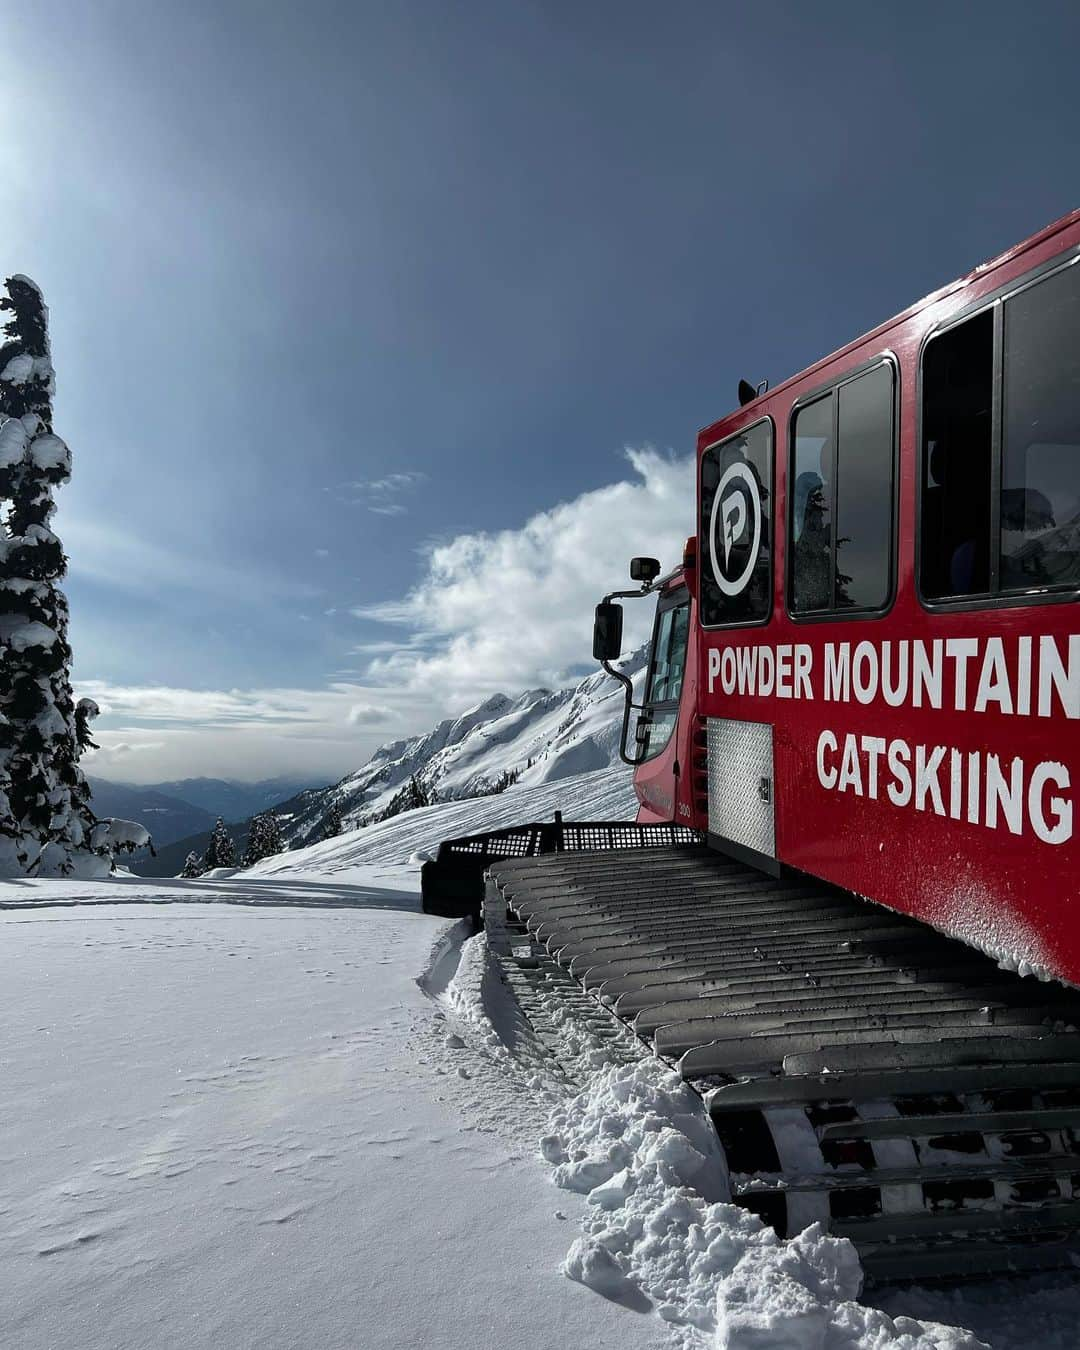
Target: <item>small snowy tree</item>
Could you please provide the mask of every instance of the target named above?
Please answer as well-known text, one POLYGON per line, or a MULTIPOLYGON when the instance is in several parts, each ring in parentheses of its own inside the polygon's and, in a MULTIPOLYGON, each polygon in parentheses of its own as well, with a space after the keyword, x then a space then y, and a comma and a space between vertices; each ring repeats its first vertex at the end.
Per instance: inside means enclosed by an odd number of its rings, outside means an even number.
POLYGON ((202 858, 195 852, 193 851, 188 854, 179 877, 186 879, 195 879, 202 875, 205 868, 202 858))
POLYGON ((223 867, 236 867, 236 846, 228 832, 222 817, 218 816, 203 859, 205 870, 223 867))
POLYGON ((249 829, 248 840, 242 863, 243 868, 251 867, 260 860, 281 853, 283 846, 280 824, 276 815, 272 812, 266 812, 252 818, 249 829))
POLYGON ((343 829, 343 821, 340 809, 337 805, 332 805, 326 817, 320 837, 321 840, 327 840, 339 836, 343 829))
POLYGON ((68 607, 59 585, 67 568, 62 546, 50 523, 55 510, 52 490, 71 476, 68 446, 52 431, 53 374, 47 331, 47 310, 37 285, 22 275, 8 277, 0 308, 11 316, 2 327, 6 339, 0 346, 0 692, 0 874, 103 875, 110 870, 114 852, 129 852, 151 842, 147 830, 133 822, 97 820, 90 806, 90 790, 77 762, 82 750, 93 747, 88 724, 98 711, 91 699, 75 704, 70 683, 71 650, 67 642, 68 607))

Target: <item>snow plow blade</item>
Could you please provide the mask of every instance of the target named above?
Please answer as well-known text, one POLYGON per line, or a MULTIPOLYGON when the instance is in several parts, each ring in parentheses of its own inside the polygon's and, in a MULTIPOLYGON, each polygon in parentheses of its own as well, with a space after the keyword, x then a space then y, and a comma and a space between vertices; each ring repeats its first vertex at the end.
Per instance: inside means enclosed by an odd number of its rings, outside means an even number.
POLYGON ((697 831, 671 823, 649 824, 622 821, 592 822, 565 822, 557 811, 552 822, 520 824, 441 842, 436 858, 423 863, 421 870, 422 912, 450 918, 472 917, 479 925, 484 895, 484 874, 493 863, 555 853, 649 848, 700 843, 703 836, 697 831))
POLYGON ((1021 977, 919 922, 802 876, 775 880, 702 846, 519 858, 490 864, 485 897, 487 938, 507 971, 526 960, 574 1003, 621 1021, 700 1093, 728 1158, 733 1198, 790 1238, 814 1221, 857 1244, 867 1277, 883 1281, 1036 1270, 1080 1263, 1080 991, 1021 977))

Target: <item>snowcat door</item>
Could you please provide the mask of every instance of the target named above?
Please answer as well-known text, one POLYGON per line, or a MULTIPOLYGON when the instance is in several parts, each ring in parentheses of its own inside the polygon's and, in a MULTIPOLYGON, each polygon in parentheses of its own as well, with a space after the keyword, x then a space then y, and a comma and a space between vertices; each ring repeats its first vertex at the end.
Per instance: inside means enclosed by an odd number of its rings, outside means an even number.
POLYGON ((776 857, 773 749, 773 724, 722 718, 707 718, 708 802, 708 835, 710 845, 779 877, 780 867, 776 857))
POLYGON ((671 821, 676 819, 681 768, 678 729, 680 703, 685 681, 690 622, 690 599, 688 590, 682 586, 659 598, 650 655, 650 662, 644 707, 637 728, 637 751, 641 759, 634 776, 635 790, 641 806, 638 820, 671 821))

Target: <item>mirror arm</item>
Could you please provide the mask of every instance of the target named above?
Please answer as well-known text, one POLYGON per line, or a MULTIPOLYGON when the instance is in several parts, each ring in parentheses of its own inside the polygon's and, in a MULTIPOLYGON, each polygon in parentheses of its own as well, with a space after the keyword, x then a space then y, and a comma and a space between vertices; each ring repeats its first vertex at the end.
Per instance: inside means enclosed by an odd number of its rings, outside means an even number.
POLYGON ((625 697, 622 725, 618 749, 620 759, 629 766, 635 767, 644 761, 644 754, 633 757, 626 753, 626 746, 629 723, 632 711, 644 712, 644 705, 634 705, 633 700, 633 686, 631 678, 613 667, 607 660, 600 663, 604 670, 624 687, 625 697))
MULTIPOLYGON (((626 744, 630 718, 633 711, 644 712, 644 704, 636 706, 633 702, 633 681, 623 673, 613 668, 607 660, 601 662, 602 668, 625 688, 625 701, 622 726, 619 744, 619 758, 630 767, 636 767, 645 761, 643 752, 634 757, 626 754, 626 744)), ((611 592, 604 596, 604 603, 623 598, 640 598, 649 594, 658 587, 658 582, 644 583, 637 589, 611 592)))

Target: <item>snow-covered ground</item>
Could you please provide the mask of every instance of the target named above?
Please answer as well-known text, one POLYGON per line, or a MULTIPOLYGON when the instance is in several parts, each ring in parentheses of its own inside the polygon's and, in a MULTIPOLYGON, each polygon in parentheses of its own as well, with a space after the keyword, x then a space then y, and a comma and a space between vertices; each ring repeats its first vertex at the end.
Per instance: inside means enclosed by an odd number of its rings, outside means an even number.
POLYGON ((453 833, 527 815, 611 815, 626 778, 609 773, 520 793, 512 817, 506 796, 438 806, 265 863, 252 872, 197 881, 9 882, 0 884, 0 970, 5 1004, 0 1154, 0 1344, 6 1347, 304 1347, 577 1350, 594 1347, 742 1350, 972 1350, 980 1340, 937 1323, 971 1327, 997 1350, 1075 1345, 1080 1295, 1067 1277, 948 1291, 896 1290, 872 1309, 857 1302, 859 1271, 851 1248, 813 1233, 786 1245, 724 1200, 724 1167, 697 1099, 627 1039, 609 1043, 547 1008, 571 1076, 562 1075, 496 978, 482 943, 458 925, 420 915, 411 853, 453 833))

